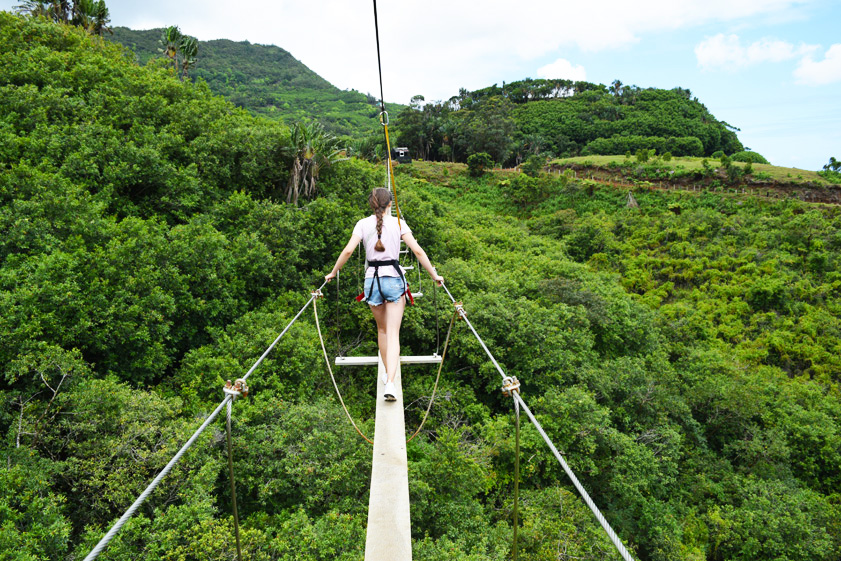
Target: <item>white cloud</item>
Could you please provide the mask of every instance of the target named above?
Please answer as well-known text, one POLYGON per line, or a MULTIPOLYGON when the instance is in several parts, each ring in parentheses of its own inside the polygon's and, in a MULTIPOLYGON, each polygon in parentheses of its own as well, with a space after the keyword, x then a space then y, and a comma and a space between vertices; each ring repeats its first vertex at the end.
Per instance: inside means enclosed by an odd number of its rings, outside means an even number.
POLYGON ((558 58, 555 62, 545 65, 537 70, 537 75, 542 78, 555 79, 567 79, 577 81, 586 81, 586 72, 583 66, 579 65, 575 65, 563 58, 558 58))
POLYGON ((744 47, 740 38, 734 34, 728 35, 718 34, 703 41, 696 46, 695 53, 699 66, 706 69, 721 68, 729 70, 733 70, 765 62, 781 62, 794 59, 814 51, 818 46, 802 44, 798 47, 791 43, 771 38, 764 38, 744 47))
MULTIPOLYGON (((459 87, 476 88, 505 80, 525 78, 522 68, 540 58, 558 56, 561 48, 572 46, 588 51, 604 51, 633 45, 644 33, 693 27, 712 22, 734 22, 789 11, 807 0, 637 0, 591 0, 587 2, 548 0, 526 0, 513 7, 509 0, 485 0, 481 3, 446 0, 428 0, 422 3, 382 2, 378 5, 386 99, 406 104, 412 95, 423 94, 430 100, 446 98, 457 93, 459 87)), ((114 25, 134 26, 135 22, 163 19, 202 39, 225 38, 277 44, 335 85, 378 94, 372 8, 368 0, 312 0, 308 3, 289 0, 239 0, 236 11, 220 0, 183 0, 175 4, 166 0, 108 0, 114 25)))
POLYGON ((811 56, 804 57, 800 62, 794 73, 798 83, 809 85, 823 85, 841 81, 841 44, 833 44, 827 51, 822 61, 814 61, 811 56))
MULTIPOLYGON (((424 94, 428 100, 447 99, 462 87, 473 89, 528 76, 522 69, 535 67, 536 61, 557 59, 569 46, 593 53, 630 47, 649 33, 696 28, 713 23, 736 24, 789 15, 811 0, 589 0, 585 2, 566 0, 524 0, 514 5, 508 0, 484 0, 478 3, 461 0, 428 0, 420 3, 381 1, 378 5, 385 92, 387 100, 406 104, 414 94, 424 94)), ((179 25, 184 32, 203 40, 224 38, 279 45, 335 86, 379 94, 371 0, 239 0, 234 6, 221 0, 143 0, 107 0, 113 24, 139 28, 162 25, 179 25)), ((20 0, 0 0, 0 4, 16 5, 20 0)))

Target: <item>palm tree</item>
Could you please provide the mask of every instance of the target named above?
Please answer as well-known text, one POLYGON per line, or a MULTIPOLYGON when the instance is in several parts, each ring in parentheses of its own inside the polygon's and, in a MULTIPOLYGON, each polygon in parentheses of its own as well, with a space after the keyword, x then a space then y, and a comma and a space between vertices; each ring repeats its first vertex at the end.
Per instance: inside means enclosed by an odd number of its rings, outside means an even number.
POLYGON ((110 14, 104 0, 98 0, 95 6, 94 17, 94 33, 101 36, 106 31, 113 35, 113 30, 108 25, 110 22, 110 14))
POLYGON ((299 196, 307 199, 314 198, 316 191, 316 184, 320 170, 324 167, 345 159, 344 151, 339 149, 339 139, 326 132, 320 123, 314 122, 308 125, 297 123, 292 127, 291 136, 291 150, 293 154, 293 159, 286 191, 286 202, 297 205, 299 196))
POLYGON ((179 50, 181 55, 183 78, 187 78, 188 70, 196 64, 198 52, 198 41, 195 37, 184 35, 179 44, 179 50))
POLYGON ((183 37, 178 26, 171 26, 164 29, 160 41, 162 47, 160 50, 167 57, 172 60, 175 71, 178 72, 178 58, 179 50, 183 37))
POLYGON ((69 23, 72 15, 76 7, 71 7, 69 0, 52 0, 50 3, 50 8, 53 19, 57 22, 69 23))
POLYGON ((21 4, 14 7, 15 11, 20 14, 35 17, 39 16, 52 17, 51 2, 44 0, 24 0, 21 4))
MULTIPOLYGON (((78 0, 74 3, 73 10, 73 23, 81 27, 91 35, 102 35, 105 31, 112 33, 114 32, 107 26, 110 21, 110 14, 104 0, 78 0)), ((54 2, 55 6, 63 2, 54 2)))

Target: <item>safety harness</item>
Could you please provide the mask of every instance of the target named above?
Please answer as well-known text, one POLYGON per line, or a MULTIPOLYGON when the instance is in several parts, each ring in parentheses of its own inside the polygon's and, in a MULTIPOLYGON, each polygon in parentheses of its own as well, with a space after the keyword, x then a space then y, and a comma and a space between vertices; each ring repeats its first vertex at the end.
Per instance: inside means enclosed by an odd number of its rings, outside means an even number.
MULTIPOLYGON (((407 281, 397 259, 391 260, 368 261, 368 266, 374 268, 374 273, 373 278, 376 282, 380 292, 382 295, 382 290, 380 282, 379 267, 392 266, 399 274, 404 283, 407 300, 411 305, 414 305, 414 300, 407 281)), ((356 297, 356 301, 369 300, 373 289, 373 281, 367 295, 363 292, 356 297)))

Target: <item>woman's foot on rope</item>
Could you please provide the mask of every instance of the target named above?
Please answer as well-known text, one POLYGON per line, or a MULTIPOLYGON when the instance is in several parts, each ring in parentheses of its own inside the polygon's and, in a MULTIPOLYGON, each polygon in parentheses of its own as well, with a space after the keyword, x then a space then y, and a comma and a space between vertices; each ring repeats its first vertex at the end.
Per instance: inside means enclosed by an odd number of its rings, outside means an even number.
POLYGON ((386 401, 396 401, 396 392, 395 387, 393 382, 388 382, 385 386, 384 395, 386 401))

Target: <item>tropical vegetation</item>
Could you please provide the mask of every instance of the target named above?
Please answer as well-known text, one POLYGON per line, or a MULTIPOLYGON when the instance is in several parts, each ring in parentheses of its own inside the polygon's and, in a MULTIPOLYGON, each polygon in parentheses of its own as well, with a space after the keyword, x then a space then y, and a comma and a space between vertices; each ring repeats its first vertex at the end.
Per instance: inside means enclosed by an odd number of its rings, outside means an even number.
POLYGON ((531 155, 562 157, 595 154, 621 154, 642 149, 654 149, 659 155, 668 152, 675 156, 709 156, 719 150, 732 154, 744 150, 731 125, 717 120, 688 90, 681 88, 666 90, 623 85, 617 80, 611 86, 566 80, 527 80, 471 91, 463 90, 445 102, 426 102, 423 96, 416 96, 400 114, 398 143, 407 146, 421 159, 465 162, 472 153, 487 152, 497 163, 508 166, 520 164, 531 155))
MULTIPOLYGON (((293 126, 295 123, 316 120, 333 136, 361 139, 380 129, 377 119, 380 109, 379 101, 374 96, 351 90, 340 90, 308 68, 280 47, 219 39, 210 41, 198 41, 199 60, 189 72, 193 80, 206 82, 211 91, 224 96, 235 105, 255 114, 293 126)), ((153 63, 161 58, 159 39, 165 29, 134 30, 117 26, 109 39, 130 48, 133 53, 132 57, 142 64, 153 63)), ((403 105, 386 102, 387 109, 395 116, 403 105)))
MULTIPOLYGON (((366 194, 384 180, 384 166, 340 155, 327 131, 256 116, 213 94, 203 81, 181 80, 169 61, 139 67, 125 49, 70 25, 0 13, 0 378, 0 559, 67 560, 83 558, 222 398, 223 381, 240 377, 320 284, 357 220, 366 214, 366 194), (295 204, 285 202, 298 157, 316 162, 315 146, 325 158, 295 204)), ((714 191, 676 192, 633 186, 634 207, 626 189, 616 189, 572 174, 490 170, 495 139, 478 134, 482 117, 498 132, 518 130, 501 112, 589 95, 606 105, 616 94, 581 85, 581 93, 524 103, 493 94, 464 109, 459 142, 472 143, 473 173, 462 163, 415 162, 395 169, 406 219, 506 372, 521 379, 523 396, 636 559, 656 561, 837 560, 841 554, 841 289, 841 212, 836 207, 714 191)), ((250 379, 251 394, 233 406, 233 454, 245 559, 360 559, 364 550, 371 449, 349 426, 327 378, 312 314, 303 315, 250 379)), ((514 418, 496 370, 465 326, 457 323, 433 411, 422 433, 408 447, 414 559, 466 561, 510 558, 513 506, 514 418)), ((205 432, 99 558, 113 560, 228 560, 235 556, 224 430, 218 423, 205 432)), ((615 551, 536 431, 526 424, 521 432, 520 559, 619 559, 615 551)), ((361 263, 350 263, 318 304, 332 354, 373 354, 377 335, 368 309, 354 302, 361 263)), ((424 284, 425 297, 405 315, 401 341, 406 354, 429 354, 437 347, 436 319, 444 326, 453 312, 441 294, 424 284)), ((374 372, 340 371, 343 397, 366 432, 373 431, 374 372)), ((403 371, 407 427, 417 426, 430 399, 434 372, 418 364, 403 371)), ((623 111, 646 98, 675 94, 632 90, 623 111)), ((711 121, 697 130, 731 138, 711 121)), ((739 152, 718 142, 704 147, 739 152)))

